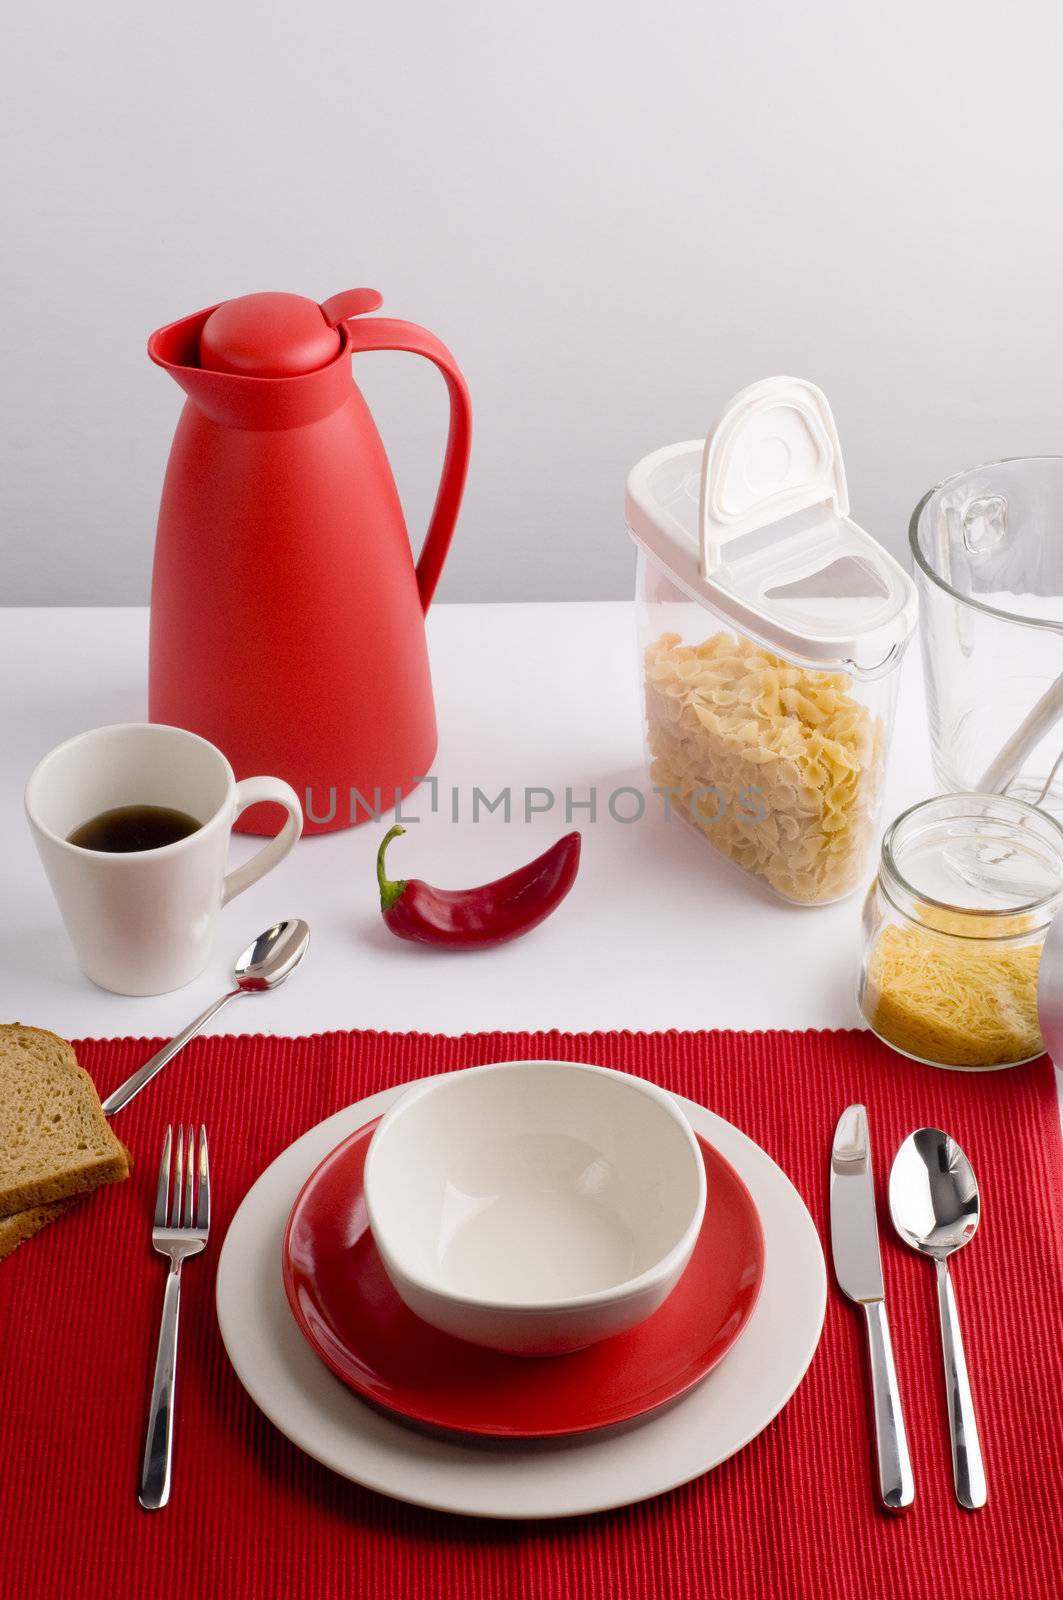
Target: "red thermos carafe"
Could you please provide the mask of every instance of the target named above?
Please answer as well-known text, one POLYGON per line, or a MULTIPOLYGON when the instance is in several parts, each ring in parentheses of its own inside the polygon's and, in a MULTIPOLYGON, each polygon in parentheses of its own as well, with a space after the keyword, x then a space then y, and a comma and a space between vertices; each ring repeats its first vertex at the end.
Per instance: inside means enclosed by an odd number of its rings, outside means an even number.
MULTIPOLYGON (((188 396, 172 445, 159 514, 151 603, 149 717, 203 734, 227 755, 239 779, 258 772, 278 775, 292 784, 303 802, 308 833, 345 827, 394 806, 429 770, 438 743, 423 623, 457 519, 468 464, 471 418, 467 387, 449 351, 428 331, 403 321, 363 316, 383 303, 375 290, 341 292, 323 304, 284 293, 253 294, 223 303, 158 330, 148 341, 150 358, 169 372, 188 396), (423 354, 441 369, 450 397, 450 428, 439 491, 420 558, 414 565, 398 494, 380 437, 351 373, 350 355, 382 348, 423 354)), ((253 807, 237 825, 249 832, 273 832, 268 807, 253 807)))

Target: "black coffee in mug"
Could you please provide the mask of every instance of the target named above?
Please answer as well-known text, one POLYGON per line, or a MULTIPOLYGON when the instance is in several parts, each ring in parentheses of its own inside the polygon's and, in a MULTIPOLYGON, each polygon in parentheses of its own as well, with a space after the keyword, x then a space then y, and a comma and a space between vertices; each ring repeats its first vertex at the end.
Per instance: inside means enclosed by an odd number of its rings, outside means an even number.
POLYGON ((68 835, 68 842, 83 849, 107 853, 127 853, 157 849, 178 841, 198 831, 202 824, 197 819, 180 810, 155 805, 129 805, 106 810, 82 824, 68 835))

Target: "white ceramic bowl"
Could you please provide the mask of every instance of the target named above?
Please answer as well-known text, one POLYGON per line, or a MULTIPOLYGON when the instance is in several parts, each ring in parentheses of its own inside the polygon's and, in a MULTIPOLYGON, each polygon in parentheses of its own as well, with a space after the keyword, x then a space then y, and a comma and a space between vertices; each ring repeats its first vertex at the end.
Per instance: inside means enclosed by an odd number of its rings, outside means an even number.
POLYGON ((579 1063, 517 1061, 489 1065, 432 1078, 409 1089, 384 1116, 370 1144, 363 1178, 370 1225, 388 1275, 404 1302, 427 1323, 473 1343, 527 1356, 573 1351, 633 1327, 660 1306, 685 1270, 703 1220, 706 1188, 700 1148, 682 1112, 668 1093, 633 1076, 579 1063))

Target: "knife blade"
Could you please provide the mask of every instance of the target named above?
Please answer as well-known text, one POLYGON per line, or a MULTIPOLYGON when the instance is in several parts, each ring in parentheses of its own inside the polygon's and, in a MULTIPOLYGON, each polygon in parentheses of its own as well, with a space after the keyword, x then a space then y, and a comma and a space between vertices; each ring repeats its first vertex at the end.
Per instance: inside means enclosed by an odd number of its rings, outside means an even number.
POLYGON ((880 1495, 888 1510, 902 1510, 914 1501, 914 1484, 885 1304, 867 1112, 863 1104, 846 1107, 836 1127, 831 1155, 830 1186, 831 1245, 836 1278, 846 1296, 863 1307, 869 1347, 880 1495))
POLYGON ((832 1255, 838 1284, 849 1298, 860 1303, 884 1299, 884 1292, 873 1184, 873 1175, 866 1107, 852 1104, 843 1112, 836 1128, 831 1158, 830 1198, 832 1255))

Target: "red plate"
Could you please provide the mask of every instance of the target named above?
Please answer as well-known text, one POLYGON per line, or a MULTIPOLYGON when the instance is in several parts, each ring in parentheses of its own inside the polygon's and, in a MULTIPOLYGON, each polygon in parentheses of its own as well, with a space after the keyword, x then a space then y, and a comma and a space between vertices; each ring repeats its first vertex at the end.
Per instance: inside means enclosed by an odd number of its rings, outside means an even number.
POLYGON ((307 1180, 291 1211, 283 1246, 283 1282, 295 1319, 314 1350, 334 1373, 365 1399, 413 1423, 460 1433, 509 1438, 543 1438, 574 1434, 630 1421, 684 1394, 716 1365, 739 1336, 754 1308, 763 1276, 764 1246, 760 1222, 749 1192, 730 1165, 699 1135, 709 1189, 705 1220, 687 1271, 662 1307, 637 1328, 572 1354, 541 1358, 517 1357, 480 1348, 433 1329, 408 1310, 388 1280, 370 1232, 363 1193, 363 1167, 377 1118, 335 1148, 307 1180))

